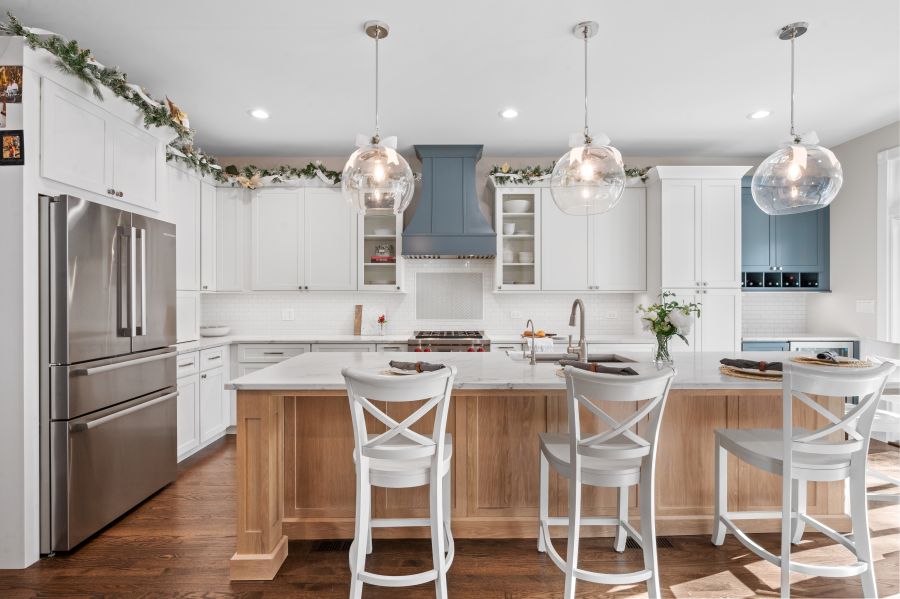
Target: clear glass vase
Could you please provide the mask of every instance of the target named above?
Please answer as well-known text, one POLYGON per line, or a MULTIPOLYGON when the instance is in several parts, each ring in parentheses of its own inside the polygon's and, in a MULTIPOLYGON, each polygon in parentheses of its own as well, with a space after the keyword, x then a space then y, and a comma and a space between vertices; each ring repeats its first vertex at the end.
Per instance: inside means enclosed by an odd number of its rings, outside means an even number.
POLYGON ((653 351, 653 360, 656 365, 669 365, 673 364, 673 360, 670 354, 669 347, 669 342, 672 336, 662 335, 656 335, 656 346, 653 351))

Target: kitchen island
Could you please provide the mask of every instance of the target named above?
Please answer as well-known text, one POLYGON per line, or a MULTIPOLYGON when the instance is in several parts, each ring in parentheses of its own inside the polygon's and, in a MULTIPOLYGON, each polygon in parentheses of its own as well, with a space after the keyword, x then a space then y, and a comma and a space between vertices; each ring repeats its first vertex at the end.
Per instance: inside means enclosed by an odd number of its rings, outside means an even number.
MULTIPOLYGON (((231 579, 272 579, 287 555, 287 539, 352 538, 355 503, 352 424, 341 369, 348 366, 378 371, 386 369, 388 360, 414 361, 423 357, 422 353, 347 353, 306 353, 232 381, 228 386, 237 390, 237 438, 238 506, 236 551, 231 560, 231 579)), ((565 384, 556 363, 530 364, 502 353, 435 353, 427 358, 458 367, 447 430, 453 435, 452 498, 453 533, 456 538, 536 537, 538 509, 538 432, 566 430, 565 384)), ((657 527, 658 535, 709 534, 712 525, 714 474, 714 430, 718 428, 781 428, 781 383, 726 377, 718 371, 718 360, 724 357, 788 361, 796 352, 685 353, 676 357, 676 375, 664 414, 659 443, 656 481, 657 527)), ((729 466, 730 508, 744 510, 780 510, 780 479, 731 459, 729 466)), ((428 509, 427 487, 412 489, 373 489, 373 517, 425 517, 428 509)), ((817 483, 809 485, 808 511, 839 530, 848 530, 850 521, 844 516, 842 483, 817 483)), ((616 503, 615 489, 584 488, 582 513, 613 515, 616 503)), ((554 474, 550 481, 551 515, 564 515, 568 501, 565 481, 554 474)), ((429 529, 375 529, 376 537, 428 537, 429 529)), ((795 423, 808 427, 823 425, 825 419, 809 410, 803 411, 795 404, 795 423)), ((622 355, 638 373, 655 369, 645 355, 622 355)), ((747 521, 747 531, 776 531, 778 521, 747 521)), ((398 420, 412 412, 416 406, 391 405, 386 412, 398 420)), ((817 400, 839 414, 844 399, 821 397, 817 400)), ((624 406, 603 407, 615 417, 625 418, 624 406)), ((632 489, 629 509, 637 516, 637 493, 632 489)), ((612 535, 612 528, 595 527, 588 534, 612 535)))

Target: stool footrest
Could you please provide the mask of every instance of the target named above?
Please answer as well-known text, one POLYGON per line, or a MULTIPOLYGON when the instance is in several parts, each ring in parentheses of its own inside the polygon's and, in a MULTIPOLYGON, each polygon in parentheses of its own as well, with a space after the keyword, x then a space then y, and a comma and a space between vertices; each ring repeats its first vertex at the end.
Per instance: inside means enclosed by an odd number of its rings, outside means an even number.
POLYGON ((371 519, 370 522, 371 527, 376 528, 391 528, 414 527, 431 527, 431 520, 427 518, 400 518, 396 519, 380 518, 378 519, 371 519))

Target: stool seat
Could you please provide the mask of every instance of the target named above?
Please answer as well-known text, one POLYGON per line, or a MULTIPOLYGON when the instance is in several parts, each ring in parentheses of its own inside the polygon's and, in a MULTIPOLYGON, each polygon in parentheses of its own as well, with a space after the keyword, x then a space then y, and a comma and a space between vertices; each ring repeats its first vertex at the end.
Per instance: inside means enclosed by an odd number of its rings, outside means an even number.
MULTIPOLYGON (((613 459, 588 456, 581 456, 581 476, 584 483, 596 486, 609 486, 618 487, 624 485, 631 486, 639 483, 642 458, 613 459)), ((552 467, 560 474, 568 479, 574 479, 574 470, 570 462, 570 440, 568 434, 562 433, 540 433, 540 449, 552 467)))
MULTIPOLYGON (((783 440, 783 432, 779 429, 725 429, 715 431, 717 440, 723 447, 746 462, 768 472, 778 475, 782 475, 784 445, 783 440)), ((841 480, 849 476, 850 460, 848 454, 819 454, 795 451, 792 456, 794 476, 803 480, 822 482, 841 480)), ((792 430, 799 435, 805 435, 813 431, 797 427, 792 430)))
MULTIPOLYGON (((392 488, 406 488, 428 485, 432 459, 428 456, 410 459, 369 458, 369 466, 370 484, 374 486, 392 488)), ((445 438, 443 455, 441 460, 440 475, 444 476, 449 472, 453 450, 452 443, 452 436, 448 433, 445 438)), ((416 447, 415 443, 407 442, 398 437, 386 443, 380 447, 397 446, 398 450, 412 449, 416 447)), ((378 435, 368 435, 370 440, 378 435)))

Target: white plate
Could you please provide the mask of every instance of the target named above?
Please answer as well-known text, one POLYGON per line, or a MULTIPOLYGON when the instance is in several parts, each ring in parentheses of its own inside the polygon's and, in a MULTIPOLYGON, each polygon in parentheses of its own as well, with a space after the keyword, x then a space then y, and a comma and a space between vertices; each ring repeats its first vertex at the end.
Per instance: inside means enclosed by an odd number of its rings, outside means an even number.
POLYGON ((784 372, 780 371, 774 370, 761 371, 757 368, 740 368, 730 367, 738 371, 750 374, 766 376, 773 377, 782 377, 784 372))

